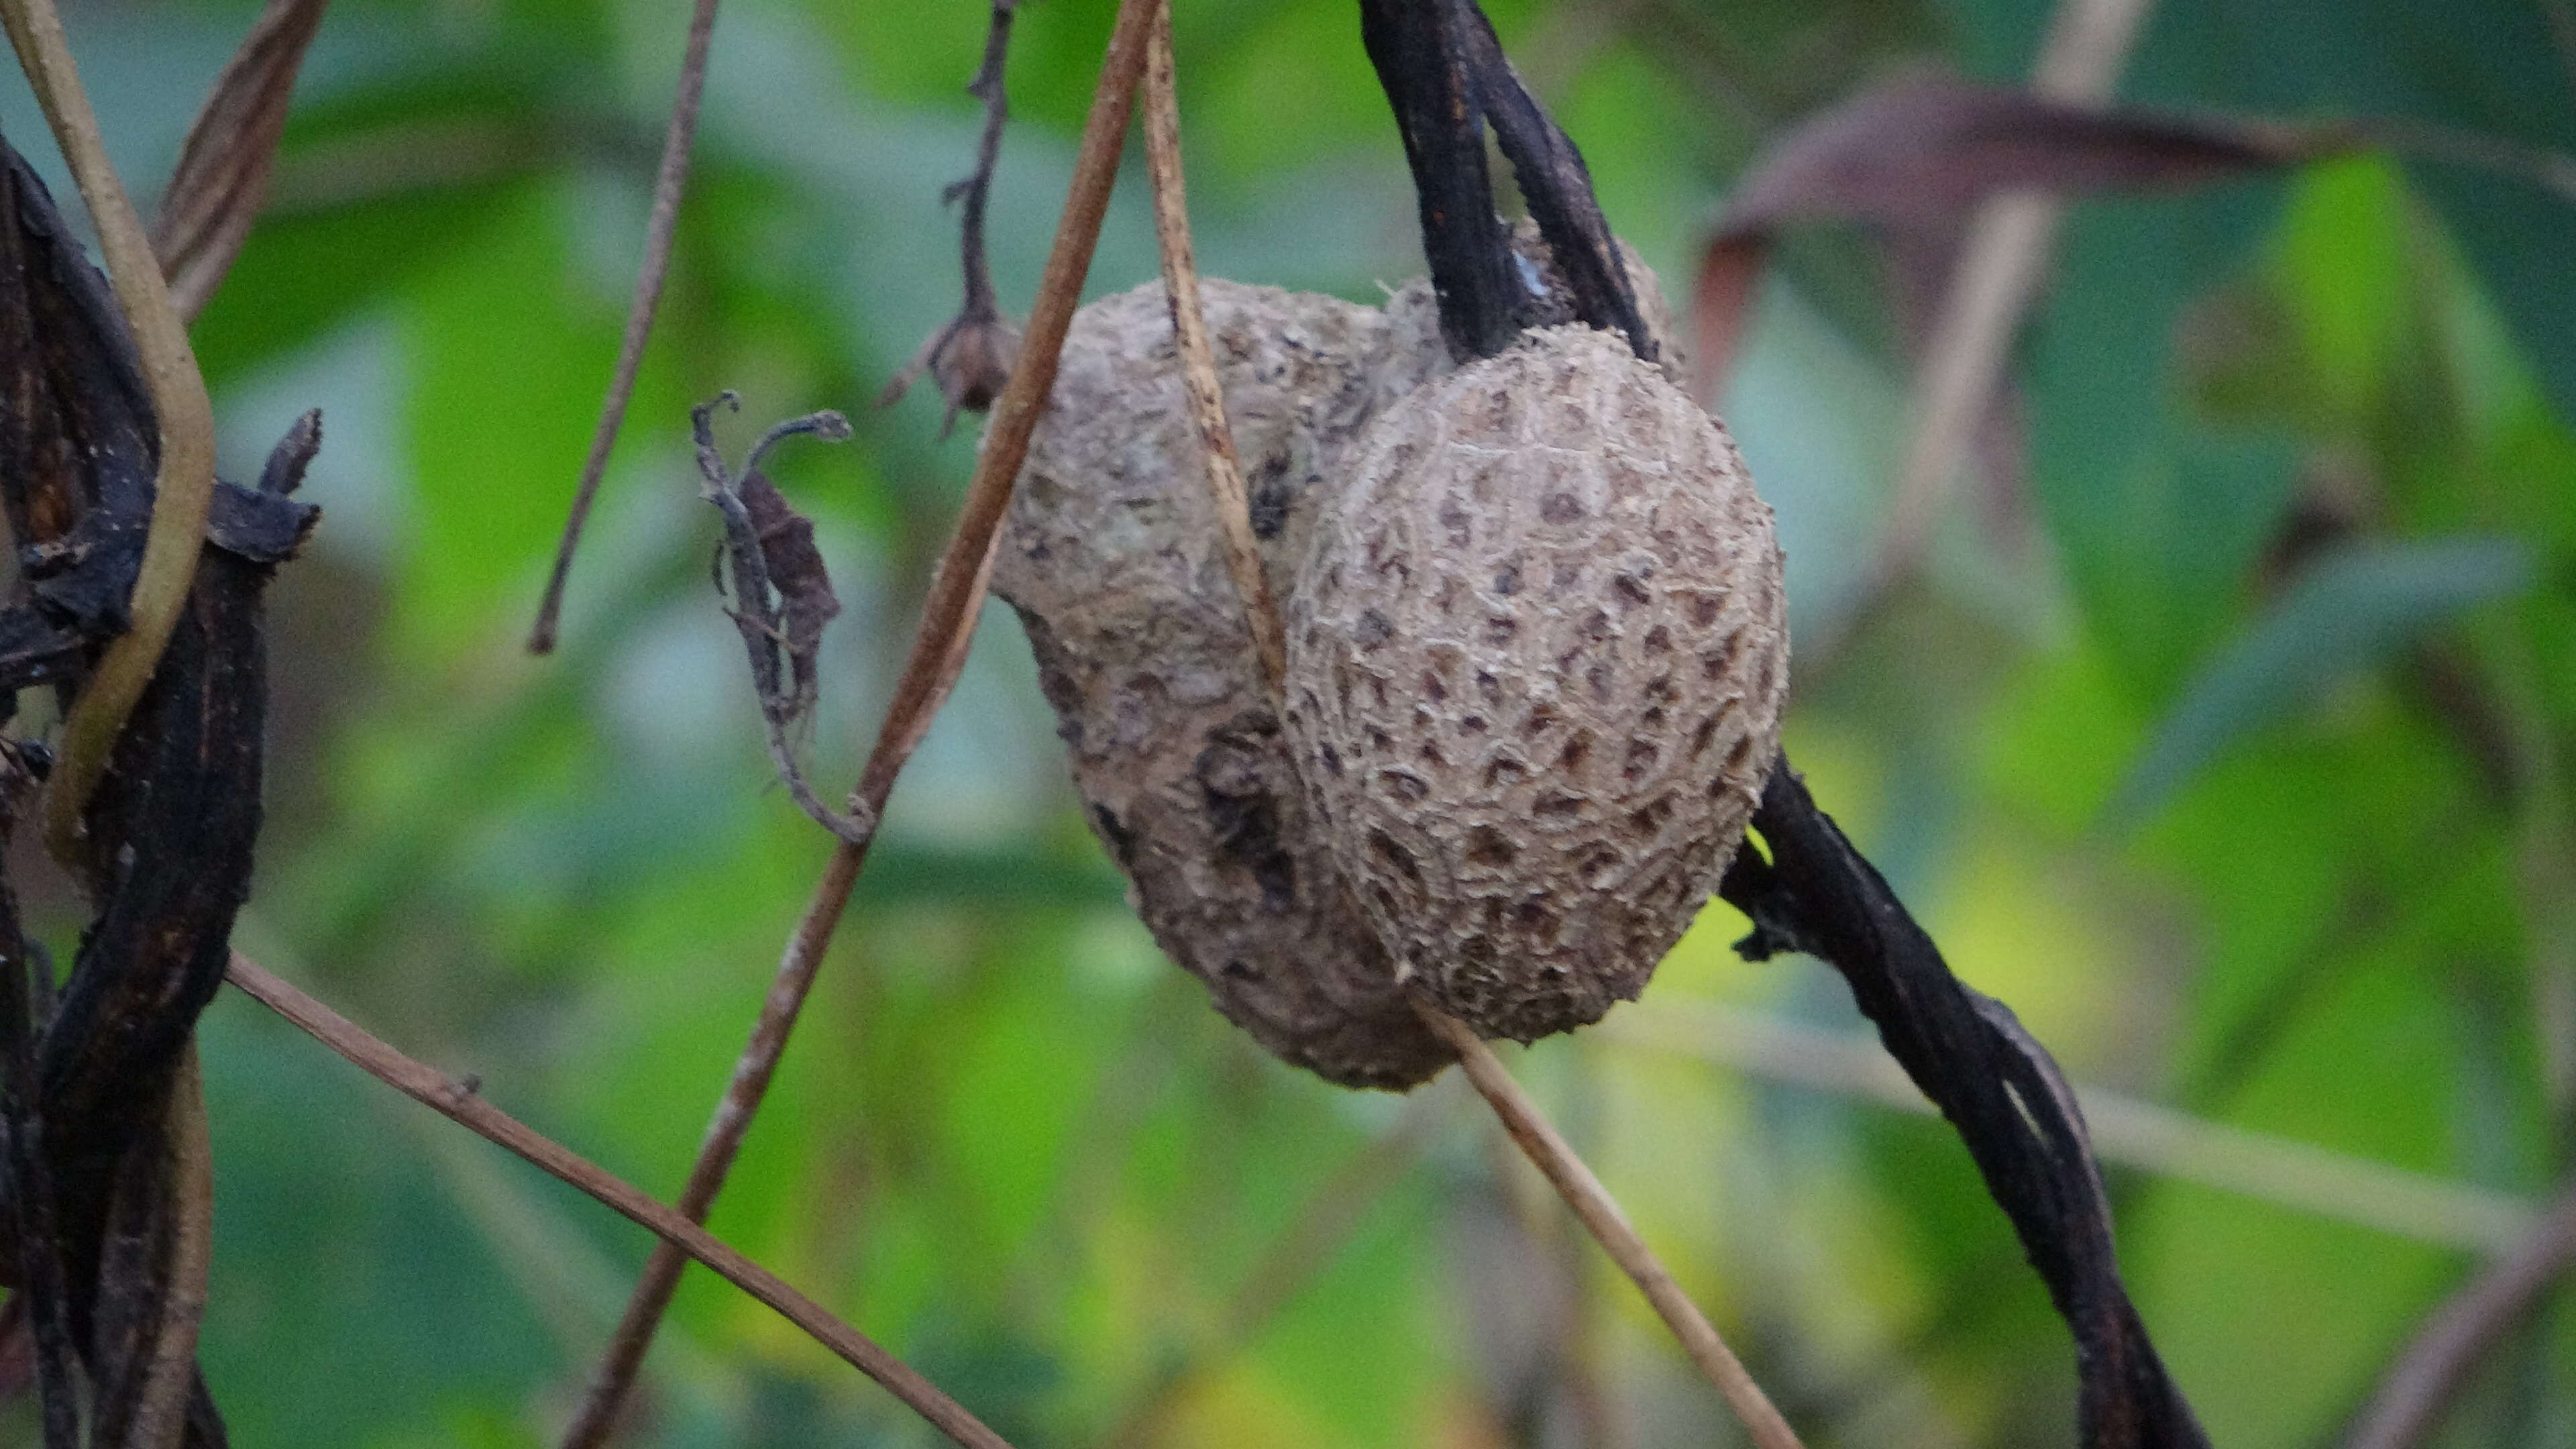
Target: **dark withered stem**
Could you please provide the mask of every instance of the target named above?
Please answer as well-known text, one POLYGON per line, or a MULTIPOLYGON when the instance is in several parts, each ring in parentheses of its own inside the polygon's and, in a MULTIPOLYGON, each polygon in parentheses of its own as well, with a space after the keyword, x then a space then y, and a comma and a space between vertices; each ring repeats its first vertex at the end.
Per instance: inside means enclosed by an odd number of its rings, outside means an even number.
MULTIPOLYGON (((5 1208, 16 1247, 18 1285, 10 1304, 24 1312, 35 1350, 36 1379, 45 1449, 76 1449, 79 1441, 75 1350, 66 1317, 70 1303, 54 1208, 55 1193, 43 1143, 35 1040, 51 1007, 51 961, 23 935, 13 891, 0 879, 0 1131, 5 1148, 5 1208)), ((34 782, 13 744, 0 744, 0 839, 4 839, 34 782)))
POLYGON ((984 412, 999 395, 1018 359, 1020 332, 1002 314, 991 275, 986 244, 986 222, 989 194, 1008 114, 1004 76, 1010 36, 1019 0, 995 0, 982 63, 965 90, 985 105, 985 119, 974 172, 944 189, 943 201, 963 201, 960 232, 963 299, 959 313, 932 335, 888 384, 877 401, 881 409, 897 401, 926 370, 934 379, 947 403, 940 436, 947 437, 960 410, 984 412))
POLYGON ((1469 67, 1465 32, 1470 29, 1451 0, 1361 0, 1362 39, 1394 112, 1415 183, 1424 249, 1439 308, 1443 337, 1459 359, 1494 356, 1511 345, 1523 326, 1534 293, 1523 277, 1496 209, 1484 144, 1482 117, 1469 67))

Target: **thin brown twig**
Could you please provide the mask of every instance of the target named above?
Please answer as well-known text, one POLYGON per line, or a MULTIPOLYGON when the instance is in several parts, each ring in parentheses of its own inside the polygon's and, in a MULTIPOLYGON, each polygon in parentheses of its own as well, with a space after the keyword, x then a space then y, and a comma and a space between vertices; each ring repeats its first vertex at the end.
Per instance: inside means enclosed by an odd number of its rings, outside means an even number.
POLYGON ((2437 1430, 2447 1408, 2504 1335, 2530 1315, 2562 1276, 2576 1267, 2576 1179, 2571 1179, 2522 1245, 2472 1278, 2433 1312, 2384 1376, 2343 1449, 2413 1449, 2437 1430))
POLYGON ((1394 1124, 1365 1145, 1315 1189, 1297 1215, 1262 1254, 1238 1285, 1209 1341, 1186 1358, 1161 1368, 1102 1441, 1110 1449, 1140 1449, 1152 1440, 1187 1392, 1239 1353, 1334 1260, 1371 1207, 1419 1156, 1449 1101, 1435 1086, 1408 1099, 1394 1124))
POLYGON ((212 1254, 212 1162, 198 1053, 193 1037, 183 1049, 166 1108, 165 1145, 172 1212, 167 1230, 172 1236, 171 1255, 161 1305, 161 1323, 153 1337, 151 1356, 129 1425, 127 1443, 138 1445, 179 1445, 197 1375, 197 1343, 208 1296, 208 1277, 212 1254))
POLYGON ((1207 482, 1224 544, 1226 558, 1271 695, 1276 701, 1284 674, 1284 630, 1250 521, 1249 505, 1202 311, 1181 157, 1169 5, 1158 6, 1144 84, 1144 128, 1162 270, 1184 385, 1201 446, 1207 482))
POLYGON ((636 385, 643 355, 653 327, 675 241, 678 212, 685 188, 702 97, 717 0, 695 0, 677 87, 655 183, 644 248, 616 363, 540 608, 526 647, 532 654, 549 654, 556 645, 560 613, 571 564, 636 385))
POLYGON ((1548 1179, 1615 1263, 1634 1281, 1693 1361, 1717 1388, 1759 1449, 1801 1449, 1799 1439, 1702 1313, 1636 1231, 1615 1200, 1512 1077, 1488 1045, 1467 1026, 1416 999, 1415 1011, 1457 1054, 1470 1083, 1484 1097, 1520 1149, 1548 1179))
MULTIPOLYGON (((701 1221, 718 1194, 758 1107, 861 871, 892 786, 958 676, 981 609, 1002 518, 1047 398, 1103 221, 1145 56, 1153 0, 1122 0, 1083 137, 1069 193, 1032 312, 1025 349, 998 401, 957 525, 938 566, 892 702, 853 797, 852 814, 873 824, 864 837, 840 842, 787 944, 761 1012, 711 1121, 677 1207, 684 1216, 701 1221)), ((563 1441, 567 1449, 590 1449, 604 1441, 686 1263, 679 1250, 658 1247, 639 1281, 575 1424, 563 1441)))
POLYGON ((649 1230, 774 1310, 881 1385, 957 1444, 972 1449, 1010 1449, 1006 1442, 917 1372, 826 1309, 677 1212, 513 1118, 479 1096, 476 1087, 407 1056, 236 951, 230 961, 228 981, 367 1073, 502 1147, 649 1230))
POLYGON ((150 243, 109 159, 52 0, 0 0, 0 16, 91 215, 118 306, 135 345, 159 431, 158 467, 149 526, 129 608, 130 628, 110 642, 65 719, 59 756, 44 798, 50 851, 66 863, 77 858, 83 810, 123 724, 153 674, 189 594, 211 505, 215 447, 210 401, 184 327, 176 313, 150 243))
MULTIPOLYGON (((1918 566, 2002 376, 2011 341, 2040 284, 2064 208, 2062 200, 2044 194, 2016 193, 1990 198, 1975 211, 1961 245, 1919 367, 1914 423, 1885 526, 1859 597, 1836 627, 1835 639, 1845 638, 1900 587, 1918 566)), ((2031 90, 2053 100, 2096 106, 2108 100, 2153 0, 2061 0, 2033 72, 2031 90)))

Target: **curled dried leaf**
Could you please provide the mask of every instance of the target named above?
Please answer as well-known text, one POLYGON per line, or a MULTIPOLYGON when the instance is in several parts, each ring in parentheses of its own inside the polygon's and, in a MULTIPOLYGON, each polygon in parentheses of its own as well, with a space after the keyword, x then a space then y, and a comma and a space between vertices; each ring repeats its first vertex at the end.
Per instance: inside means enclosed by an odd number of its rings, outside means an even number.
POLYGON ((740 471, 728 468, 714 442, 711 419, 716 407, 739 408, 739 397, 729 391, 691 411, 702 481, 701 495, 719 510, 727 537, 717 556, 717 587, 730 595, 729 614, 744 642, 774 768, 801 809, 844 841, 865 841, 874 822, 863 806, 850 816, 832 810, 811 788, 795 758, 794 735, 810 716, 818 691, 817 662, 822 631, 839 610, 809 519, 796 512, 758 467, 770 449, 791 436, 813 436, 829 442, 847 440, 851 429, 842 414, 826 410, 774 424, 751 448, 740 471))

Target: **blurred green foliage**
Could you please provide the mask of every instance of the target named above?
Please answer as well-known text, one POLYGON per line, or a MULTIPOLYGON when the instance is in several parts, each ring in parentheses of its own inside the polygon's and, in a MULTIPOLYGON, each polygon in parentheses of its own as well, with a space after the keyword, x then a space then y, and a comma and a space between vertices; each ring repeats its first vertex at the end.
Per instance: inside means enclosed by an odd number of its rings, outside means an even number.
MULTIPOLYGON (((859 440, 780 456, 850 607, 827 639, 815 773, 845 781, 870 736, 974 443, 936 440, 937 399, 863 405, 956 301, 954 232, 938 191, 970 165, 984 5, 734 0, 718 24, 704 130, 663 318, 551 660, 518 649, 611 363, 686 13, 678 0, 339 0, 305 68, 269 214, 196 336, 238 472, 304 407, 326 410, 319 541, 276 587, 274 810, 242 947, 648 1191, 673 1193, 829 842, 771 786, 736 644, 703 580, 714 521, 693 498, 684 409, 731 386, 758 422, 829 405, 852 413, 859 440)), ((2074 1073, 2210 1118, 2533 1202, 2568 1170, 2576 1086, 2576 431, 2576 209, 2522 177, 2420 159, 2360 154, 2183 196, 2080 203, 2016 361, 2031 441, 2026 487, 1982 485, 1953 511, 1922 579, 1798 676, 1791 749, 1973 982, 2013 1003, 2074 1073)), ((1435 1101, 1429 1147, 1357 1202, 1353 1234, 1237 1343, 1229 1305, 1267 1248, 1402 1108, 1333 1090, 1260 1057, 1153 951, 1075 810, 1014 621, 997 614, 915 766, 713 1228, 924 1368, 1022 1446, 1093 1444, 1175 1374, 1163 1443, 1238 1446, 1708 1443, 1734 1432, 1623 1283, 1565 1230, 1463 1100, 1435 1101)), ((562 1423, 648 1246, 630 1226, 376 1086, 229 994, 204 1025, 220 1201, 207 1371, 244 1445, 538 1445, 562 1423)), ((2063 1444, 2073 1383, 2066 1337, 1948 1130, 1608 1031, 1538 1046, 1517 1064, 1819 1447, 2063 1444)), ((2048 7, 2030 0, 1513 0, 1491 7, 1521 66, 1587 152, 1610 216, 1680 293, 1704 222, 1767 136, 1872 79, 1925 59, 1996 81, 2025 73, 2048 7)), ((2137 1167, 2114 1167, 2125 1265, 2156 1338, 2221 1444, 2294 1447, 2327 1440, 2473 1255, 2137 1167)), ((1213 273, 1370 299, 1419 268, 1408 183, 1347 4, 1181 2, 1178 65, 1202 263, 1213 273)), ((2135 54, 2128 96, 2173 107, 2389 119, 2527 148, 2576 153, 2576 58, 2540 0, 2165 0, 2135 54)), ((1723 407, 1780 517, 1798 629, 1837 619, 1863 578, 1906 419, 1907 366, 1862 238, 1795 237, 1723 407)), ((924 1444, 886 1397, 754 1304, 694 1274, 654 1355, 637 1444, 924 1444)), ((72 8, 73 35, 121 166, 148 196, 251 9, 240 0, 100 0, 72 8)), ((992 237, 1004 297, 1027 305, 1113 6, 1045 0, 1021 14, 992 237)), ((1739 964, 1721 904, 1611 1026, 1699 1003, 1858 1031, 1841 984, 1814 963, 1739 964)), ((2510 1337, 2450 1420, 2450 1444, 2545 1445, 2576 1439, 2576 1316, 2560 1301, 2510 1337)), ((1130 170, 1093 269, 1094 296, 1154 275, 1141 175, 1130 170)), ((0 123, 33 154, 42 128, 12 87, 0 123)))

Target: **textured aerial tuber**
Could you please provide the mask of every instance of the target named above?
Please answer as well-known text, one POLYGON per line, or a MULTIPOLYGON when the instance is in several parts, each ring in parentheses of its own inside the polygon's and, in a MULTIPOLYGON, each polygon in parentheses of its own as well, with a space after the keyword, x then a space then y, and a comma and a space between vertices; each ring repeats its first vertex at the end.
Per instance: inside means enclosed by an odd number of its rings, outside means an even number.
POLYGON ((1413 390, 1371 424, 1287 597, 1287 731, 1322 836, 1403 978, 1481 1034, 1526 1040, 1597 1020, 1617 1000, 1632 999, 1708 897, 1742 837, 1773 757, 1787 672, 1781 565, 1770 518, 1723 428, 1615 335, 1569 325, 1530 334, 1510 350, 1413 390))

